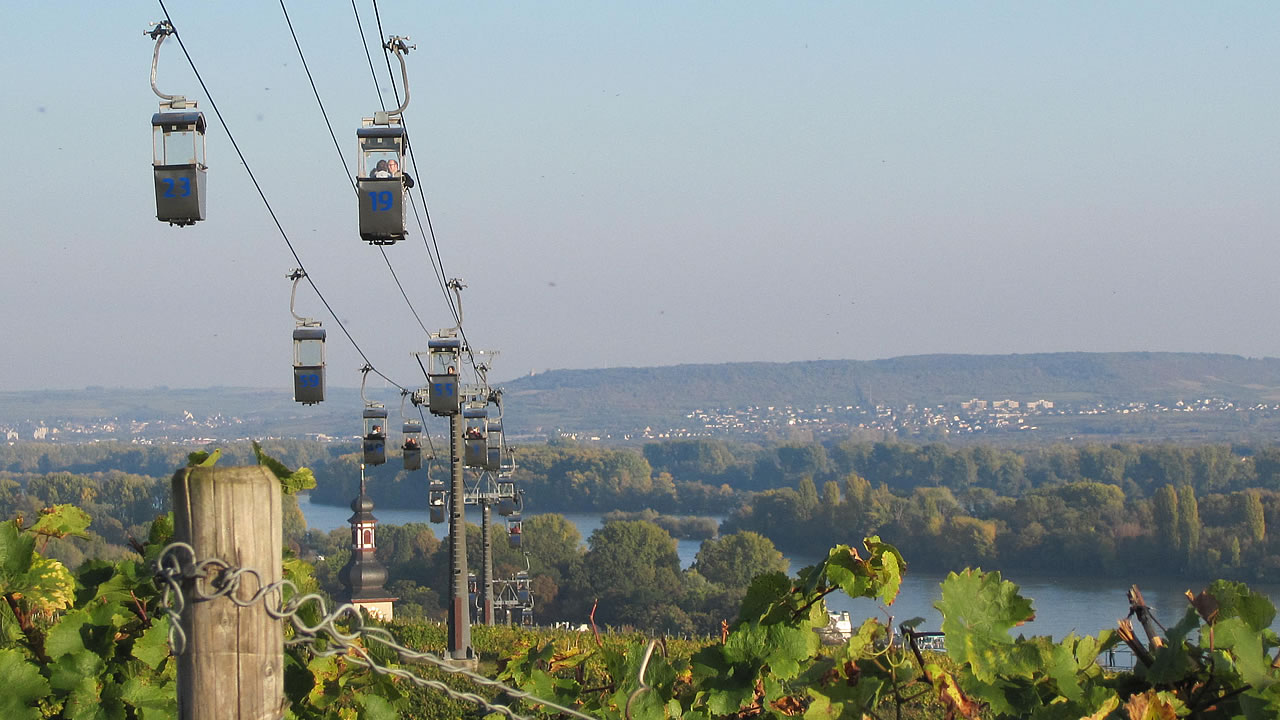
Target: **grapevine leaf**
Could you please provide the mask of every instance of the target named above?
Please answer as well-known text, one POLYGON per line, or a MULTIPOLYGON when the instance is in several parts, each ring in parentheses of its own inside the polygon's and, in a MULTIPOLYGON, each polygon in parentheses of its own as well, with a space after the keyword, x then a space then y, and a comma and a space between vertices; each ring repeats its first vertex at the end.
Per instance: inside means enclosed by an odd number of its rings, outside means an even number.
POLYGON ((0 523, 0 595, 23 590, 26 582, 25 574, 30 569, 34 553, 35 537, 19 530, 16 520, 0 523))
POLYGON ((360 693, 356 696, 356 700, 361 706, 361 711, 359 715, 359 720, 394 720, 398 719, 398 714, 390 703, 385 699, 377 695, 360 693))
POLYGON ((1217 580, 1210 585, 1206 592, 1216 600, 1218 607, 1216 621, 1237 617, 1244 621, 1248 627, 1258 633, 1271 625, 1275 618, 1276 612, 1275 607, 1267 596, 1249 589, 1244 583, 1221 580, 1217 580))
POLYGON ((1119 697, 1112 692, 1097 708, 1095 712, 1087 716, 1081 718, 1081 720, 1103 720, 1109 716, 1119 707, 1120 703, 1119 697))
POLYGON ((94 676, 80 677, 70 689, 64 707, 64 715, 70 720, 106 720, 107 715, 103 706, 101 694, 102 688, 94 676))
POLYGON ((214 449, 212 452, 198 451, 193 452, 188 455, 188 467, 212 467, 217 463, 221 455, 221 449, 214 449))
POLYGON ((19 623, 11 608, 7 602, 0 602, 0 646, 7 646, 23 636, 23 632, 19 623))
POLYGON ((252 444, 254 452, 259 464, 268 468, 279 479, 284 494, 294 494, 300 491, 316 488, 316 481, 313 472, 306 468, 300 468, 296 471, 291 470, 281 462, 265 453, 255 440, 252 444))
POLYGON ((744 707, 754 700, 754 687, 739 686, 739 687, 713 689, 707 692, 707 709, 714 715, 735 715, 744 707))
POLYGON ((869 551, 871 556, 868 560, 879 588, 878 598, 887 605, 891 605, 895 601, 901 585, 902 575, 906 569, 907 565, 897 548, 889 544, 881 542, 879 536, 872 536, 864 540, 864 545, 869 551))
MULTIPOLYGON (((94 679, 106 669, 105 661, 96 654, 85 650, 65 655, 58 658, 52 667, 49 680, 53 689, 65 692, 70 692, 74 690, 86 679, 94 679)), ((97 688, 93 690, 94 698, 93 703, 97 702, 97 688)))
POLYGON ((27 575, 27 586, 23 593, 25 600, 33 610, 47 614, 51 614, 69 607, 74 600, 75 580, 69 570, 58 560, 36 556, 27 575))
POLYGON ((45 651, 52 658, 56 659, 63 655, 83 651, 86 647, 82 628, 90 619, 89 613, 84 610, 74 610, 63 615, 47 634, 45 645, 45 651))
POLYGON ((172 511, 163 515, 159 515, 152 523, 148 535, 147 544, 161 547, 168 544, 171 540, 174 532, 174 521, 172 511))
POLYGON ((174 717, 177 713, 177 699, 175 689, 166 683, 157 686, 145 683, 138 676, 132 676, 122 687, 121 699, 130 706, 138 710, 142 720, 157 720, 174 717))
POLYGON ((1077 658, 1073 651, 1076 645, 1074 634, 1070 634, 1059 644, 1054 644, 1047 638, 1038 638, 1042 665, 1046 674, 1055 682, 1058 692, 1069 701, 1078 702, 1083 700, 1083 690, 1077 677, 1078 665, 1077 658))
POLYGON ((168 638, 169 622, 168 618, 162 615, 154 619, 154 624, 146 630, 133 642, 132 655, 152 669, 159 669, 160 665, 170 656, 170 650, 168 644, 168 638))
POLYGON ((5 692, 0 693, 0 716, 7 720, 31 718, 33 720, 40 718, 40 713, 30 704, 50 693, 49 682, 41 676, 38 666, 26 660, 18 650, 5 649, 0 651, 0 678, 4 679, 5 692))
POLYGON ((1264 653, 1261 636, 1240 617, 1234 617, 1218 623, 1214 626, 1214 637, 1218 647, 1231 650, 1235 665, 1244 680, 1252 686, 1259 689, 1266 688, 1277 683, 1277 679, 1272 672, 1270 660, 1264 653))
POLYGON ((981 711, 981 704, 966 696, 951 675, 933 665, 933 671, 932 676, 935 689, 940 699, 948 711, 948 717, 960 716, 966 718, 978 718, 981 711))
POLYGON ((1172 704, 1167 700, 1160 697, 1154 689, 1148 689, 1144 693, 1131 696, 1125 706, 1129 720, 1176 720, 1177 712, 1172 704))
POLYGON ((1035 618, 1031 602, 1019 595, 1017 586, 1011 582, 1002 580, 999 571, 987 573, 968 569, 960 573, 951 573, 942 584, 942 598, 934 605, 943 615, 942 629, 945 635, 948 655, 958 663, 969 663, 976 678, 985 683, 993 682, 997 670, 1005 670, 1006 652, 1013 641, 1009 634, 1009 629, 1035 618))
POLYGON ((59 538, 70 536, 85 538, 90 537, 85 531, 90 523, 90 516, 83 510, 75 506, 67 504, 60 504, 44 510, 39 518, 31 529, 32 533, 39 535, 59 538))

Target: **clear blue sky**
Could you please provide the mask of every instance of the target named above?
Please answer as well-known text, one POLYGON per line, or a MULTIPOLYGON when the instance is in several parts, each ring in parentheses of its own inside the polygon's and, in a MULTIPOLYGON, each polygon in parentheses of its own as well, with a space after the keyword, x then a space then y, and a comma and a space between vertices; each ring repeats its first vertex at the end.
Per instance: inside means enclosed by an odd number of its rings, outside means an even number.
MULTIPOLYGON (((409 130, 447 273, 467 281, 463 312, 473 346, 501 350, 491 377, 501 379, 543 369, 758 360, 865 359, 924 353, 1167 350, 1280 356, 1273 318, 1280 303, 1280 3, 1180 3, 578 2, 434 3, 384 0, 379 5, 385 33, 411 36, 409 130)), ((405 385, 421 378, 410 355, 426 341, 377 251, 357 238, 355 200, 343 168, 354 166, 354 129, 380 105, 349 2, 291 2, 289 10, 343 153, 335 150, 276 2, 170 0, 168 9, 227 123, 220 122, 174 41, 164 44, 159 88, 196 98, 209 119, 209 221, 181 230, 155 221, 150 159, 149 22, 164 17, 157 2, 53 1, 0 7, 0 128, 11 150, 0 185, 0 390, 153 385, 290 387, 289 255, 226 137, 233 133, 313 278, 374 364, 405 385)), ((420 236, 387 251, 427 328, 450 324, 420 236)), ((362 362, 310 290, 302 289, 298 308, 329 328, 330 384, 356 386, 362 362)), ((356 0, 368 39, 377 42, 371 2, 356 0)), ((386 67, 379 52, 374 67, 390 102, 386 67)))

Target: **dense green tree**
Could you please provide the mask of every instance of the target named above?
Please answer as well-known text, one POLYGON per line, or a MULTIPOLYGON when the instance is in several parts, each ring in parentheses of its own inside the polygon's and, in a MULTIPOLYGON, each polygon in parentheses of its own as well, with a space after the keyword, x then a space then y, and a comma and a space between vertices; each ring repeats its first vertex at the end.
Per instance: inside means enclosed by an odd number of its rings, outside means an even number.
POLYGON ((1153 495, 1153 518, 1158 536, 1168 549, 1175 550, 1182 548, 1182 544, 1178 519, 1178 497, 1177 492, 1173 485, 1166 484, 1160 487, 1158 491, 1153 495))
POLYGON ((1182 542, 1182 547, 1188 561, 1199 548, 1200 542, 1201 521, 1199 515, 1197 499, 1193 488, 1189 485, 1184 485, 1179 489, 1178 510, 1178 518, 1179 536, 1182 542))
POLYGON ((1241 513, 1244 527, 1248 533, 1248 537, 1254 542, 1259 543, 1266 539, 1266 527, 1265 516, 1260 493, 1254 490, 1249 490, 1241 493, 1241 513))
POLYGON ((692 567, 710 582, 729 588, 746 588, 756 575, 770 571, 786 572, 789 564, 770 540, 754 532, 743 531, 703 541, 692 567))
POLYGON ((596 619, 598 623, 615 625, 638 624, 643 616, 659 606, 674 604, 680 596, 681 587, 679 558, 676 552, 676 542, 666 531, 652 523, 641 521, 608 522, 592 533, 588 541, 589 548, 580 561, 573 564, 562 588, 570 597, 560 597, 567 611, 576 618, 583 619, 598 600, 596 619))

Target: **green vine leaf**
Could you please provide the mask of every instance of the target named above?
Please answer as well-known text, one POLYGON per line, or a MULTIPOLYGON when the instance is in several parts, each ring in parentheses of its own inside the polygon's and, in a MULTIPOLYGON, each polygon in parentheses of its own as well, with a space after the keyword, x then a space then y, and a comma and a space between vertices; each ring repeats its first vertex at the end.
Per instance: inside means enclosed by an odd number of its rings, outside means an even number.
POLYGON ((67 504, 60 504, 43 510, 40 517, 30 531, 37 535, 58 538, 73 536, 81 538, 89 538, 86 530, 90 523, 90 516, 83 510, 75 506, 67 504))
POLYGON ((26 584, 26 574, 31 567, 34 556, 35 537, 20 530, 16 521, 0 522, 0 595, 22 590, 26 584))
POLYGON ((296 471, 290 469, 281 462, 265 453, 258 442, 254 441, 252 445, 254 452, 259 464, 270 469, 280 482, 284 494, 295 494, 301 491, 316 488, 316 481, 314 475, 309 468, 300 468, 296 471))
POLYGON ((50 686, 47 680, 41 675, 37 666, 31 663, 17 650, 5 649, 0 651, 0 678, 4 678, 4 692, 0 693, 0 717, 16 720, 39 720, 41 713, 32 704, 50 692, 50 686))
POLYGON ((1008 669, 1008 651, 1013 642, 1009 630, 1035 618, 1031 602, 1018 594, 1018 588, 1014 583, 1002 580, 999 572, 984 573, 970 569, 958 574, 953 572, 942 582, 942 597, 934 606, 944 615, 942 629, 945 635, 948 655, 958 663, 969 663, 976 678, 985 683, 992 683, 999 671, 1008 669))
POLYGON ((212 453, 204 451, 195 451, 188 454, 188 462, 187 467, 210 467, 215 465, 220 458, 221 454, 221 449, 215 449, 212 453))

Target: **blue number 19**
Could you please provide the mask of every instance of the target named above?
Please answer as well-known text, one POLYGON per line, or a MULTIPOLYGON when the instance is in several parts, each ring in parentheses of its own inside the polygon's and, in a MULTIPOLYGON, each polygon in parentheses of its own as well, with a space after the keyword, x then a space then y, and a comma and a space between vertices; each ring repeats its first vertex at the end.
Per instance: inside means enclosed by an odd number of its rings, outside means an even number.
POLYGON ((391 210, 393 205, 393 197, 391 191, 378 191, 369 193, 371 200, 372 211, 382 211, 391 210))

